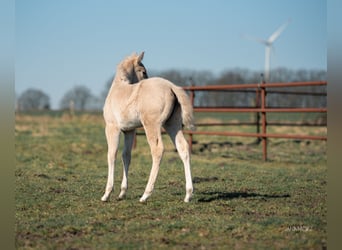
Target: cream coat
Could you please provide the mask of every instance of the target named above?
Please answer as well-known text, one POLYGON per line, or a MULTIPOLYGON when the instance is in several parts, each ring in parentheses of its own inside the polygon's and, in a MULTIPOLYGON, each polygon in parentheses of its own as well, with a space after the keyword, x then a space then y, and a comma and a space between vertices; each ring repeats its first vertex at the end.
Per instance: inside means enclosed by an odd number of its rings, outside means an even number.
POLYGON ((148 142, 151 149, 152 159, 152 167, 149 179, 144 193, 140 200, 143 203, 152 193, 162 157, 164 149, 161 134, 161 128, 164 127, 175 145, 184 165, 186 184, 186 195, 184 201, 187 202, 191 200, 193 189, 190 166, 190 154, 188 145, 182 132, 182 124, 192 129, 194 128, 193 111, 189 98, 184 90, 167 80, 159 77, 147 78, 147 73, 142 61, 144 53, 138 55, 133 55, 127 58, 118 65, 116 74, 106 99, 103 112, 106 125, 105 129, 108 146, 108 178, 105 193, 102 198, 102 201, 107 201, 113 188, 114 180, 114 173, 115 161, 118 148, 120 131, 125 134, 125 144, 122 157, 124 167, 123 174, 123 178, 121 186, 120 199, 124 197, 128 187, 128 171, 131 159, 131 151, 136 128, 143 126, 145 130, 148 142))

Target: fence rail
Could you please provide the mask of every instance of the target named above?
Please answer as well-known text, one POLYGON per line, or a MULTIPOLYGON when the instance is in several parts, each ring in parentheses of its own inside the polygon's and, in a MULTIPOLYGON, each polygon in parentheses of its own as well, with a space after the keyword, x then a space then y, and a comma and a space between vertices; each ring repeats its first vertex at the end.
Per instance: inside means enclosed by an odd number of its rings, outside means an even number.
POLYGON ((276 83, 269 83, 261 82, 263 83, 241 84, 233 84, 221 85, 199 86, 189 86, 183 87, 183 89, 191 91, 208 91, 229 90, 236 89, 265 88, 274 88, 291 87, 310 86, 314 86, 327 85, 327 81, 313 81, 309 82, 296 82, 282 83, 284 82, 276 83))
POLYGON ((239 112, 237 113, 244 112, 294 112, 296 113, 301 112, 313 112, 318 113, 327 112, 327 108, 237 108, 231 107, 233 108, 215 107, 194 107, 194 111, 197 112, 239 112))

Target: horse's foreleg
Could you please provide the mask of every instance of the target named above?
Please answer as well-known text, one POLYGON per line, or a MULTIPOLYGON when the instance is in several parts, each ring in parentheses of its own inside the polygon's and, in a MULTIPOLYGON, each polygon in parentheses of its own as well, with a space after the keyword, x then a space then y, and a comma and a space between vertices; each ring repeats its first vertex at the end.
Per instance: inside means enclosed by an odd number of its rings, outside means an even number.
POLYGON ((125 198, 124 197, 128 188, 128 173, 131 160, 131 152, 134 140, 135 134, 135 130, 133 130, 131 131, 125 132, 124 135, 125 140, 124 143, 124 147, 122 155, 123 169, 123 177, 121 185, 121 191, 119 195, 119 199, 125 198))
POLYGON ((120 134, 120 130, 113 124, 106 124, 105 132, 107 140, 108 148, 107 158, 108 164, 108 177, 105 192, 101 199, 103 201, 108 201, 111 192, 113 188, 114 182, 114 172, 116 157, 119 142, 120 134))
POLYGON ((164 148, 161 135, 161 128, 147 128, 145 127, 146 136, 149 144, 150 146, 152 157, 152 167, 147 185, 145 189, 144 195, 140 198, 140 202, 145 202, 150 195, 152 194, 154 187, 155 182, 158 174, 159 168, 163 153, 164 149, 164 148))

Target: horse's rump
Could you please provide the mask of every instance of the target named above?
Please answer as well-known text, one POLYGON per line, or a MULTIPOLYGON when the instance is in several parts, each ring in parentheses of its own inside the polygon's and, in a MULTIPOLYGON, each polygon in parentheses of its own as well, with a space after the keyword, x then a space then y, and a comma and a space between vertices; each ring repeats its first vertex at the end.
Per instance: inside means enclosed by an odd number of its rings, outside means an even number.
POLYGON ((165 79, 157 77, 146 79, 138 83, 141 84, 139 92, 139 103, 144 105, 141 109, 149 109, 149 116, 154 113, 160 117, 162 123, 167 121, 167 120, 171 115, 174 110, 175 105, 179 104, 181 108, 182 124, 191 129, 195 128, 194 127, 194 122, 192 110, 192 105, 186 93, 182 88, 175 85, 171 82, 165 79), (162 113, 162 116, 159 114, 162 113))

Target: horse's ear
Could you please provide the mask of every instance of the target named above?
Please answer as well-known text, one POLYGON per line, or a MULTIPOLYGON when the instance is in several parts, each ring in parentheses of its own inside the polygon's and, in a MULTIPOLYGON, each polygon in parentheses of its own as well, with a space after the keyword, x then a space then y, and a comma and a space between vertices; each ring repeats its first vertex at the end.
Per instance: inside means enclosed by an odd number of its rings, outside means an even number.
POLYGON ((144 52, 143 52, 138 56, 137 61, 140 62, 142 61, 144 56, 144 52))

